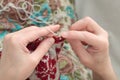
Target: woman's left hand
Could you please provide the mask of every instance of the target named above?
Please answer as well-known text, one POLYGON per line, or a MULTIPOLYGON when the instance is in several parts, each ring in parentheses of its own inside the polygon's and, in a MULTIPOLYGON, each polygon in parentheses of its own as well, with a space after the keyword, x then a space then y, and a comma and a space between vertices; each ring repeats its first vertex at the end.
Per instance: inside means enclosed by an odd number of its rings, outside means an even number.
POLYGON ((0 80, 24 80, 29 77, 34 70, 37 65, 42 58, 47 52, 52 45, 53 45, 54 41, 54 39, 52 38, 48 38, 42 41, 38 46, 33 52, 29 51, 29 49, 25 46, 29 45, 27 44, 41 37, 48 35, 50 33, 49 30, 45 29, 49 27, 51 30, 55 32, 55 31, 59 30, 59 27, 61 26, 55 25, 51 25, 53 26, 49 26, 45 28, 39 28, 34 26, 26 28, 22 30, 12 33, 11 33, 6 36, 5 37, 3 43, 3 49, 1 58, 0 63, 0 80))

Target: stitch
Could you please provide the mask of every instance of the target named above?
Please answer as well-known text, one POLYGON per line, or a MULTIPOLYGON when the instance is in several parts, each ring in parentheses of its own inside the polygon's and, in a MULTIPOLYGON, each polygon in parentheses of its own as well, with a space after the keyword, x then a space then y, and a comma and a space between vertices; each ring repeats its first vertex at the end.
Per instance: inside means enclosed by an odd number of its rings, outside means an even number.
MULTIPOLYGON (((72 80, 88 80, 89 77, 89 80, 90 80, 90 75, 88 78, 88 72, 84 66, 80 63, 77 57, 71 49, 70 45, 67 42, 63 37, 61 37, 60 33, 64 31, 67 31, 72 24, 75 20, 74 9, 72 5, 74 0, 0 0, 0 43, 0 48, 2 51, 2 41, 3 37, 7 34, 24 28, 32 25, 35 26, 42 27, 46 26, 59 24, 61 27, 59 31, 58 32, 54 32, 48 27, 49 28, 45 28, 52 34, 51 38, 52 36, 55 40, 55 42, 54 44, 40 62, 33 73, 29 78, 29 80, 61 80, 65 79, 72 80), (68 64, 65 64, 70 66, 69 67, 63 66, 65 65, 64 61, 68 64), (64 77, 59 76, 61 75, 64 75, 64 77), (60 57, 59 58, 60 55, 64 55, 60 57), (58 68, 61 67, 62 65, 62 68, 58 68)), ((41 42, 43 40, 48 37, 41 37, 41 38, 29 43, 26 47, 31 51, 34 51, 41 42)))
MULTIPOLYGON (((19 16, 19 17, 21 20, 25 21, 25 20, 29 20, 29 19, 33 21, 38 22, 38 23, 45 23, 46 24, 49 25, 50 23, 49 22, 45 22, 43 21, 43 22, 37 21, 37 16, 36 19, 34 19, 30 17, 31 15, 35 17, 34 15, 32 15, 32 13, 28 11, 26 11, 26 8, 27 8, 27 4, 29 4, 29 6, 31 6, 32 9, 31 10, 33 11, 34 9, 33 9, 33 5, 30 2, 26 1, 23 2, 22 7, 16 7, 13 3, 10 2, 10 3, 9 3, 5 7, 2 7, 2 9, 0 11, 0 13, 4 11, 9 11, 10 10, 10 7, 15 9, 19 16), (23 17, 22 18, 20 12, 22 10, 25 14, 24 14, 26 17, 23 18, 23 17)), ((0 4, 1 6, 4 6, 2 4, 0 4)), ((20 3, 17 3, 17 5, 20 3)), ((38 19, 39 20, 39 19, 38 19)), ((42 21, 42 20, 41 20, 42 21)))

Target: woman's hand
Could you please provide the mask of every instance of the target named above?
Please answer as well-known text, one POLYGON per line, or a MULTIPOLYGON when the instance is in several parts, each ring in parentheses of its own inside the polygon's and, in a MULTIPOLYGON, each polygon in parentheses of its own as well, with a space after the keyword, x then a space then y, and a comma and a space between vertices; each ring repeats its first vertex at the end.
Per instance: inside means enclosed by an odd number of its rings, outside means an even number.
POLYGON ((113 70, 112 67, 109 55, 109 47, 108 36, 107 32, 100 27, 96 22, 91 19, 91 18, 88 17, 83 19, 78 21, 79 22, 74 23, 70 29, 70 31, 62 33, 62 37, 66 38, 69 42, 71 44, 72 48, 79 58, 82 63, 87 67, 91 69, 92 69, 95 74, 96 75, 100 75, 98 76, 102 78, 100 79, 95 79, 98 80, 116 80, 116 78, 113 70))
POLYGON ((26 28, 17 32, 11 33, 7 35, 4 39, 3 44, 3 49, 1 58, 0 63, 0 80, 24 80, 29 77, 34 70, 37 65, 42 58, 47 52, 49 48, 53 45, 54 41, 54 39, 52 38, 48 38, 42 41, 38 47, 37 47, 35 51, 32 52, 28 50, 26 46, 29 45, 27 44, 41 37, 48 35, 50 33, 49 30, 45 29, 49 27, 51 30, 55 32, 56 31, 60 28, 59 27, 58 25, 55 26, 49 26, 45 28, 31 27, 26 28))

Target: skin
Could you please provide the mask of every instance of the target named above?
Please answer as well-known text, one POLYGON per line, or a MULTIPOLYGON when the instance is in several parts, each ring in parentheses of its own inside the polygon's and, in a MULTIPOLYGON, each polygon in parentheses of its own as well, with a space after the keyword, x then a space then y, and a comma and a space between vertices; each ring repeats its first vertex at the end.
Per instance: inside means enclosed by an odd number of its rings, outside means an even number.
POLYGON ((109 54, 109 46, 108 37, 108 33, 103 29, 93 20, 89 17, 87 17, 83 19, 78 21, 72 25, 72 28, 71 26, 70 31, 62 33, 62 36, 67 39, 70 44, 71 44, 72 48, 79 58, 82 63, 87 67, 91 69, 93 72, 93 76, 94 80, 117 80, 117 79, 112 67, 109 54), (86 48, 83 46, 87 45, 87 47, 86 48))
MULTIPOLYGON (((87 17, 75 23, 71 26, 70 31, 61 33, 62 37, 66 38, 70 44, 71 44, 72 48, 79 58, 82 63, 93 71, 93 76, 94 80, 117 80, 117 79, 112 67, 109 55, 109 47, 108 36, 107 32, 103 29, 94 21, 91 18, 87 17), (87 45, 87 47, 86 48, 83 46, 87 45), (85 44, 82 43, 84 42, 85 44)), ((28 77, 29 77, 31 73, 32 73, 39 62, 52 45, 54 43, 54 39, 52 38, 48 38, 41 43, 34 52, 31 53, 26 47, 26 46, 29 42, 33 41, 39 37, 48 35, 50 32, 46 29, 44 28, 30 27, 25 29, 24 29, 14 33, 8 34, 5 38, 3 44, 3 54, 1 58, 0 65, 0 80, 24 80, 28 77), (4 77, 4 73, 6 76, 8 77, 4 77), (24 35, 25 37, 22 36, 24 35)), ((59 26, 50 26, 48 27, 52 29, 52 31, 57 31, 59 28, 59 26)))
MULTIPOLYGON (((29 77, 34 70, 37 65, 42 58, 46 53, 50 47, 54 44, 54 39, 52 38, 48 38, 43 41, 37 48, 34 52, 30 52, 26 47, 26 45, 30 42, 35 40, 42 36, 45 36, 49 34, 50 32, 45 28, 39 28, 34 26, 32 27, 26 28, 17 32, 8 34, 4 39, 3 46, 4 44, 3 49, 2 56, 0 62, 0 80, 24 80, 29 77)), ((57 26, 49 26, 50 29, 55 32, 56 31, 58 30, 60 26, 56 25, 57 26)))

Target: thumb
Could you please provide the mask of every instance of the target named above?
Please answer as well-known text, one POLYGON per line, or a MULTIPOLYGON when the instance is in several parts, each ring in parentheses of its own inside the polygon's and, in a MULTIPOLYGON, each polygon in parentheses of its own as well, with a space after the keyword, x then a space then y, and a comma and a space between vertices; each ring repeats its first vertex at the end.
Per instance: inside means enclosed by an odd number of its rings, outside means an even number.
POLYGON ((31 54, 33 58, 39 62, 42 58, 48 51, 52 45, 53 45, 55 40, 52 38, 48 38, 46 39, 41 43, 40 44, 35 51, 31 54))

